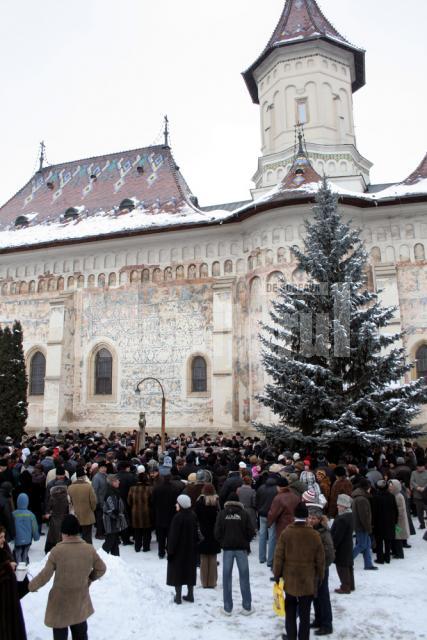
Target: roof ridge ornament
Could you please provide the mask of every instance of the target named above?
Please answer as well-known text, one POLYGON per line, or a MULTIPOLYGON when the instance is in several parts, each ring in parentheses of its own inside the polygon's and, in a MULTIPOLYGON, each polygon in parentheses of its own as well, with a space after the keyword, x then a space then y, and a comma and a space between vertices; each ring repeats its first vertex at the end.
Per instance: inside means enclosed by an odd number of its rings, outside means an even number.
POLYGON ((39 165, 38 173, 41 173, 44 167, 45 157, 45 149, 46 149, 44 141, 42 141, 41 140, 40 145, 39 165))

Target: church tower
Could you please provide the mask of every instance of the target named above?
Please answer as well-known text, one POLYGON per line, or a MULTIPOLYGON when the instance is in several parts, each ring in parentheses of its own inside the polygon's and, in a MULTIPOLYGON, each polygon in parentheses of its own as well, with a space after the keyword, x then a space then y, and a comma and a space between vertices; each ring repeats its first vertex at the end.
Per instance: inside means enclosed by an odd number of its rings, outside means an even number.
POLYGON ((347 41, 324 16, 315 0, 287 0, 275 30, 263 52, 243 74, 253 102, 260 105, 262 152, 254 179, 256 187, 253 194, 261 194, 279 182, 291 167, 296 147, 296 125, 303 125, 307 151, 311 162, 318 173, 332 178, 334 182, 354 191, 364 192, 370 182, 369 173, 372 164, 357 151, 354 127, 352 94, 365 85, 365 52, 347 41))

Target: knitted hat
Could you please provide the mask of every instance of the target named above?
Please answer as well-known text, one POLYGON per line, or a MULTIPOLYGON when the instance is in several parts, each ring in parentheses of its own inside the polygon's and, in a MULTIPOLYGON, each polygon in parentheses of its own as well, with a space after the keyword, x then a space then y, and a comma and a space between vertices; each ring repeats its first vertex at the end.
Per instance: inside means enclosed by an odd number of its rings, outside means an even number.
POLYGON ((350 509, 352 504, 352 498, 349 496, 345 494, 340 494, 337 499, 337 506, 341 506, 347 508, 345 509, 350 509))
POLYGON ((293 456, 293 460, 296 461, 300 460, 300 454, 298 453, 294 453, 293 456))
POLYGON ((145 466, 141 464, 137 466, 137 471, 138 475, 142 473, 145 473, 145 466))
POLYGON ((173 465, 172 458, 169 456, 164 456, 163 462, 163 466, 168 467, 172 467, 173 465))
POLYGON ((311 487, 303 493, 302 498, 303 502, 308 503, 315 503, 316 501, 316 494, 315 489, 311 487))
POLYGON ((197 481, 197 477, 196 473, 190 473, 187 479, 189 483, 195 483, 197 481))
POLYGON ((191 508, 191 500, 189 496, 185 494, 178 495, 177 502, 182 509, 187 509, 191 508))
POLYGON ((242 461, 240 461, 239 464, 239 469, 246 469, 247 467, 246 463, 242 461))

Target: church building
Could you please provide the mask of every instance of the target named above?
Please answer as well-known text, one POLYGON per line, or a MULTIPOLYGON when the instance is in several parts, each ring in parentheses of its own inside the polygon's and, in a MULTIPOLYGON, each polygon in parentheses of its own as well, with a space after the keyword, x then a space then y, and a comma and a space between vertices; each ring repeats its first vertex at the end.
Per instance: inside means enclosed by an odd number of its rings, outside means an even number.
MULTIPOLYGON (((247 201, 201 208, 175 161, 166 131, 164 144, 46 166, 41 153, 39 169, 23 187, 0 208, 0 324, 22 321, 29 386, 28 429, 129 430, 137 427, 139 411, 146 411, 148 430, 159 431, 161 418, 160 381, 166 397, 166 432, 249 431, 252 421, 273 419, 254 399, 267 382, 260 362, 259 321, 266 320, 280 277, 291 283, 304 280, 291 249, 303 245, 305 219, 309 216, 323 174, 329 178, 345 217, 361 228, 370 256, 368 282, 385 303, 398 307, 389 331, 405 331, 403 342, 415 377, 427 376, 427 154, 410 175, 395 184, 371 184, 371 163, 357 148, 353 118, 353 94, 365 85, 365 51, 344 39, 322 13, 316 0, 287 0, 278 23, 264 50, 242 75, 251 99, 260 108, 261 152, 253 179, 255 186, 247 201)), ((427 413, 424 409, 416 421, 425 426, 427 413)))

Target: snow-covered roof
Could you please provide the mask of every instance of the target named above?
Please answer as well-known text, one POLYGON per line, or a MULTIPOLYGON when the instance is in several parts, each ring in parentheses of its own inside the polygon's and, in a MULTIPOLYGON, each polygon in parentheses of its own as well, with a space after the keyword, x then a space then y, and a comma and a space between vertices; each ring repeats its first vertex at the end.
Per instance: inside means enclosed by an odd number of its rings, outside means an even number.
MULTIPOLYGON (((170 169, 171 153, 166 149, 167 156, 158 170, 166 173, 157 177, 158 187, 156 199, 142 199, 128 193, 128 197, 111 191, 106 179, 103 196, 109 202, 109 206, 93 208, 84 205, 71 206, 70 200, 63 202, 52 211, 52 201, 47 200, 47 211, 43 206, 46 201, 46 177, 40 187, 44 192, 38 201, 37 193, 22 213, 17 206, 25 200, 30 183, 0 209, 0 253, 50 245, 90 241, 123 236, 184 229, 191 227, 230 223, 269 209, 312 201, 320 187, 322 179, 313 168, 301 145, 290 170, 278 185, 254 200, 227 206, 208 207, 203 210, 197 206, 187 187, 177 185, 177 169, 170 169), (15 225, 15 214, 25 215, 25 224, 15 225), (119 202, 128 199, 131 206, 121 208, 119 202), (74 213, 69 217, 63 215, 65 206, 74 213), (35 210, 35 205, 40 206, 39 211, 35 210)), ((427 155, 414 172, 405 180, 375 192, 359 193, 344 188, 330 180, 331 189, 339 195, 341 201, 356 206, 373 206, 383 204, 401 203, 402 199, 420 198, 427 200, 427 155)), ((142 193, 149 192, 149 187, 143 186, 142 193)), ((75 198, 76 185, 71 190, 75 198)), ((124 152, 134 154, 138 152, 124 152)))
POLYGON ((56 223, 61 221, 66 211, 74 210, 78 215, 84 211, 86 216, 97 215, 101 210, 108 211, 128 200, 131 207, 139 205, 146 210, 159 210, 169 213, 180 213, 185 206, 198 211, 197 203, 181 173, 168 146, 157 145, 138 149, 115 153, 48 166, 39 171, 4 205, 0 209, 0 231, 8 230, 14 226, 18 217, 23 216, 30 222, 33 215, 37 215, 37 223, 56 223))

